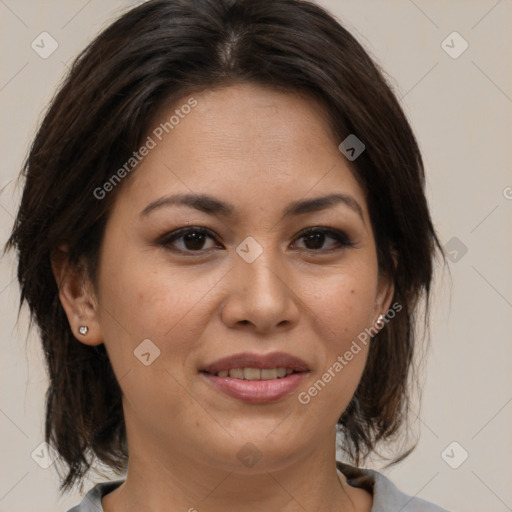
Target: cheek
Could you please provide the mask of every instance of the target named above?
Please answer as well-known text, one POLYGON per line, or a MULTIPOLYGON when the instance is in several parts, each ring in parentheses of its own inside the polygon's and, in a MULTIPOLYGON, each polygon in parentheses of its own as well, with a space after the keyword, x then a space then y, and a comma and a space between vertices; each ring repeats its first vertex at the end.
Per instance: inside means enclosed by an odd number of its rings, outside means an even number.
MULTIPOLYGON (((114 265, 115 255, 112 251, 113 257, 104 262, 105 271, 102 277, 102 302, 116 318, 113 327, 114 333, 122 327, 134 337, 142 335, 160 338, 187 316, 203 298, 205 291, 214 286, 216 280, 199 271, 193 272, 159 263, 156 258, 144 256, 120 259, 114 265)), ((107 316, 105 323, 112 324, 107 316)))
POLYGON ((308 404, 320 414, 325 415, 325 408, 329 409, 332 421, 336 421, 350 401, 358 385, 366 363, 370 339, 364 330, 372 325, 377 277, 371 266, 361 267, 353 265, 350 269, 346 268, 321 280, 316 280, 315 292, 310 294, 305 300, 312 315, 312 321, 316 322, 318 337, 322 342, 322 348, 318 353, 319 366, 316 370, 316 378, 311 387, 305 388, 301 403, 308 404))
POLYGON ((364 370, 371 340, 365 333, 365 329, 371 326, 375 294, 375 282, 369 271, 363 275, 348 273, 335 277, 331 277, 323 282, 323 287, 309 296, 308 303, 317 332, 322 344, 317 354, 319 366, 315 370, 315 377, 299 392, 298 401, 310 415, 322 418, 322 424, 329 425, 336 423, 354 395, 364 370))
POLYGON ((184 362, 200 336, 208 317, 206 310, 205 293, 214 286, 216 280, 196 272, 195 277, 188 273, 167 267, 158 269, 155 265, 148 265, 144 258, 120 261, 115 265, 111 264, 114 258, 105 261, 101 293, 100 323, 109 357, 116 376, 124 395, 134 410, 144 409, 144 404, 173 404, 173 408, 186 409, 193 406, 193 402, 179 383, 184 383, 184 362), (155 388, 161 390, 158 394, 154 392, 155 388))
POLYGON ((317 318, 324 331, 327 339, 333 340, 332 346, 340 350, 373 322, 373 314, 375 301, 376 277, 369 267, 363 272, 344 272, 335 276, 331 275, 321 280, 316 280, 314 284, 314 291, 305 301, 313 315, 317 318))
POLYGON ((141 371, 141 364, 136 355, 145 345, 140 344, 149 339, 152 343, 144 342, 159 358, 158 363, 173 360, 177 361, 181 367, 200 338, 206 324, 211 318, 212 312, 209 308, 208 291, 214 288, 219 279, 219 273, 196 269, 192 267, 176 269, 144 256, 128 258, 112 251, 110 256, 104 260, 104 271, 101 282, 100 323, 108 352, 117 375, 123 375, 130 370, 141 371))

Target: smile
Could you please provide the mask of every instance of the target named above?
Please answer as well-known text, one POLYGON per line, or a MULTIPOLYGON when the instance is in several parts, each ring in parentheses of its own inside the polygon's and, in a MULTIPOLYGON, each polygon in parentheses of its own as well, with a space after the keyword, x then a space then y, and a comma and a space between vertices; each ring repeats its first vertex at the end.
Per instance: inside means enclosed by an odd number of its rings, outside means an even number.
POLYGON ((283 378, 293 373, 293 369, 284 367, 270 368, 265 369, 253 368, 247 367, 249 368, 235 368, 216 372, 215 375, 219 377, 228 377, 243 380, 270 380, 283 378))

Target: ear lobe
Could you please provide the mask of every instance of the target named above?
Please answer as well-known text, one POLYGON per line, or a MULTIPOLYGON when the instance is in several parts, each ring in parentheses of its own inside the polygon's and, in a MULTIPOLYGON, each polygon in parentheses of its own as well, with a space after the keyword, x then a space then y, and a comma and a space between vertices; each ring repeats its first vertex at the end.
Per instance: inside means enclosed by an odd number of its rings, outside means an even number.
POLYGON ((98 306, 92 291, 92 287, 83 270, 71 266, 68 259, 69 251, 67 245, 62 245, 52 251, 51 260, 52 268, 59 291, 59 298, 67 317, 73 334, 77 340, 87 345, 95 346, 103 343, 103 338, 98 321, 98 306), (83 334, 79 333, 81 325, 87 327, 87 332, 83 334))

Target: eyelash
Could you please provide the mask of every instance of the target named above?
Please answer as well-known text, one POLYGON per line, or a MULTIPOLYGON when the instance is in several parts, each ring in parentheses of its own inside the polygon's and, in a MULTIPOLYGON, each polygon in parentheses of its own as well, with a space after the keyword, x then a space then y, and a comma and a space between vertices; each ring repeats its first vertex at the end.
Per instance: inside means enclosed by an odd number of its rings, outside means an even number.
MULTIPOLYGON (((216 241, 216 238, 210 230, 202 227, 191 226, 178 229, 161 237, 157 242, 157 244, 169 250, 190 256, 196 256, 212 249, 186 250, 172 248, 170 244, 191 233, 198 233, 209 237, 216 241)), ((332 228, 324 227, 306 228, 296 236, 296 240, 314 234, 322 234, 334 239, 337 243, 337 246, 330 249, 303 249, 309 253, 330 253, 334 251, 342 250, 347 248, 354 247, 356 243, 350 240, 347 235, 340 231, 332 228)))

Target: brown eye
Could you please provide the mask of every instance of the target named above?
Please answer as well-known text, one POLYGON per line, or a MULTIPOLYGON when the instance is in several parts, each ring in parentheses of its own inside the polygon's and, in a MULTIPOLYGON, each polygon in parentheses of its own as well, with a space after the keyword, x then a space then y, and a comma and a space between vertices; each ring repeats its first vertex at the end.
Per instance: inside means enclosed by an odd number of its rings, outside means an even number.
MULTIPOLYGON (((158 241, 158 244, 169 250, 186 254, 197 253, 202 253, 221 246, 215 243, 216 239, 210 230, 200 227, 185 227, 167 234, 158 241), (208 247, 208 240, 212 240, 208 247)), ((293 248, 297 248, 312 252, 327 252, 350 247, 356 245, 343 232, 329 228, 309 228, 301 233, 297 239, 303 239, 304 247, 298 247, 295 243, 293 248)))
POLYGON ((179 252, 201 252, 213 248, 211 247, 204 247, 208 239, 215 240, 215 238, 210 233, 210 231, 199 227, 187 227, 173 232, 166 235, 157 243, 171 250, 175 250, 179 252))
POLYGON ((313 251, 314 252, 334 250, 347 247, 354 246, 354 242, 350 241, 346 235, 340 231, 331 229, 321 228, 309 228, 301 233, 298 238, 304 239, 305 250, 313 251), (329 239, 334 241, 334 244, 330 243, 331 247, 324 247, 324 245, 329 239))

